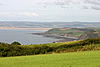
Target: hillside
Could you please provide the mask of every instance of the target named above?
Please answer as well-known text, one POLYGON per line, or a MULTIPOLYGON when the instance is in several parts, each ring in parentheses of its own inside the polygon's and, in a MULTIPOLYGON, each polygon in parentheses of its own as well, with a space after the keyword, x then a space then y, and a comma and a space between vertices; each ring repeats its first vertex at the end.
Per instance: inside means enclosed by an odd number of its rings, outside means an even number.
POLYGON ((100 30, 92 30, 88 31, 83 34, 79 37, 79 40, 81 40, 89 38, 95 38, 100 37, 100 30))
POLYGON ((52 29, 46 32, 46 33, 51 34, 57 34, 63 36, 67 36, 65 37, 69 36, 73 37, 71 36, 76 37, 77 37, 81 35, 85 32, 89 30, 91 29, 89 29, 81 28, 83 29, 79 28, 56 28, 52 29))
POLYGON ((1 43, 0 41, 0 67, 99 67, 100 65, 100 38, 93 38, 89 39, 76 41, 67 42, 57 43, 44 44, 36 45, 17 45, 13 43, 14 44, 1 43), (11 57, 13 56, 18 56, 16 57, 11 57))
POLYGON ((24 56, 14 57, 0 58, 0 67, 100 67, 100 50, 96 51, 92 51, 78 52, 68 53, 54 54, 39 55, 33 56, 24 56))
POLYGON ((25 21, 0 21, 0 27, 9 27, 22 28, 58 28, 69 27, 73 28, 74 27, 75 28, 80 27, 81 28, 94 27, 100 27, 100 22, 39 22, 25 21))
POLYGON ((93 38, 100 37, 100 28, 55 28, 51 29, 44 33, 43 35, 47 37, 52 37, 59 38, 63 38, 67 39, 68 38, 76 40, 81 40, 89 38, 93 38))
POLYGON ((15 56, 23 56, 30 55, 45 54, 60 53, 74 52, 87 51, 96 50, 100 50, 100 38, 94 38, 92 39, 93 38, 89 39, 76 41, 67 42, 57 43, 51 43, 47 44, 33 45, 35 44, 31 45, 17 45, 16 43, 14 44, 0 43, 0 57, 4 57, 15 56))

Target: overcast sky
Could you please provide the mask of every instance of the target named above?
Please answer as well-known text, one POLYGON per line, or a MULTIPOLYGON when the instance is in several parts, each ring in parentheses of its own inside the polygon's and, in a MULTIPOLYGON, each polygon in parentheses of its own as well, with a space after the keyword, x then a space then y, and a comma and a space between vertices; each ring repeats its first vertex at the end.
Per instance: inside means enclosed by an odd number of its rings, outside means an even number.
POLYGON ((0 20, 4 20, 8 21, 6 20, 12 21, 10 20, 15 21, 32 21, 45 22, 47 21, 52 22, 56 21, 60 22, 63 21, 61 22, 76 21, 86 21, 99 22, 100 20, 100 0, 0 0, 0 20))

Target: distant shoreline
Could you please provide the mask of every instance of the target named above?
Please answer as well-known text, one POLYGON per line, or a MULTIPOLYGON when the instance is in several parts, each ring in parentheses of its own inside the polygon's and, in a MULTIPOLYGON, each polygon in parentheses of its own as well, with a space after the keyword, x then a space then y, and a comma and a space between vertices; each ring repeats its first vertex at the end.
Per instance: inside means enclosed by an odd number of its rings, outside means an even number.
POLYGON ((22 28, 18 27, 20 28, 16 27, 0 27, 0 30, 32 30, 43 31, 47 31, 51 29, 53 28, 22 28))
POLYGON ((79 39, 69 38, 65 37, 57 36, 51 34, 41 33, 31 33, 34 35, 42 35, 42 36, 51 38, 58 39, 62 39, 54 42, 61 42, 74 41, 79 39))

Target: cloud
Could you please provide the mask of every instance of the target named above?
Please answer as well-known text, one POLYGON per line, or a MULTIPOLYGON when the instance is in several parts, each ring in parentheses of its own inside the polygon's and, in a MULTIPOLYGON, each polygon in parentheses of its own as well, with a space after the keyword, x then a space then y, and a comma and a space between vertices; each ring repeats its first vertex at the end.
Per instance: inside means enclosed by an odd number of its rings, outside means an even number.
POLYGON ((72 0, 43 0, 39 1, 39 4, 43 4, 50 5, 68 5, 74 1, 72 0))
POLYGON ((90 7, 92 9, 96 10, 100 10, 100 0, 84 0, 84 3, 85 5, 88 4, 90 5, 85 6, 89 8, 90 7))
POLYGON ((100 5, 100 0, 38 0, 40 5, 40 3, 43 4, 49 5, 47 4, 52 5, 52 4, 59 5, 65 5, 76 4, 80 4, 82 1, 85 5, 86 4, 99 5, 100 5))
POLYGON ((91 6, 92 9, 96 10, 100 10, 100 7, 98 6, 91 6))
POLYGON ((57 5, 68 5, 74 1, 72 0, 58 0, 54 3, 57 5))
POLYGON ((4 5, 0 3, 0 6, 4 5))
POLYGON ((82 6, 83 9, 90 9, 86 6, 82 6))
POLYGON ((40 16, 38 14, 29 12, 0 12, 0 15, 4 15, 11 16, 40 16))
POLYGON ((100 7, 100 0, 85 0, 85 4, 86 3, 94 5, 99 5, 100 7))

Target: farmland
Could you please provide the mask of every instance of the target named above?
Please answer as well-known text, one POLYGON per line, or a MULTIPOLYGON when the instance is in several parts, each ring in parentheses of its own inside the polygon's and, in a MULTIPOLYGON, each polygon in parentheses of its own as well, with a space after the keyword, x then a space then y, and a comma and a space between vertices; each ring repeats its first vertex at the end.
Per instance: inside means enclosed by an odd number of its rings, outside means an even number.
POLYGON ((12 57, 0 58, 0 67, 100 67, 100 50, 95 50, 97 51, 91 51, 77 52, 67 53, 53 54, 38 55, 32 56, 34 55, 28 56, 24 56, 12 57))

